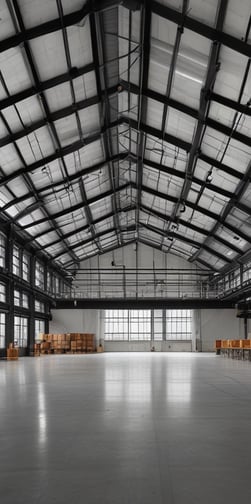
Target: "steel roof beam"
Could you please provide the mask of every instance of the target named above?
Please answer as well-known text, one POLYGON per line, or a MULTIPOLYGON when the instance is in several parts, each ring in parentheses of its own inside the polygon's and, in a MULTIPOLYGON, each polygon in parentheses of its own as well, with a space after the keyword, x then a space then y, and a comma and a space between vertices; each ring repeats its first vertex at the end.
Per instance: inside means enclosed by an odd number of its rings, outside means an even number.
MULTIPOLYGON (((54 214, 54 219, 60 218, 70 213, 72 213, 78 210, 83 208, 83 203, 81 200, 81 202, 68 208, 54 214)), ((88 199, 88 204, 90 207, 90 205, 106 198, 112 196, 114 190, 110 189, 109 190, 103 193, 97 197, 97 196, 88 199)), ((23 227, 23 231, 31 227, 47 222, 47 219, 40 219, 35 222, 27 225, 23 227)), ((119 192, 131 186, 130 182, 125 184, 116 189, 116 192, 119 192)))
POLYGON ((188 244, 198 249, 198 248, 202 247, 203 248, 211 254, 219 258, 225 262, 227 263, 231 263, 232 262, 229 258, 208 246, 204 246, 203 243, 201 243, 176 232, 168 231, 168 233, 157 228, 151 225, 143 223, 140 223, 141 226, 155 233, 160 235, 162 237, 169 237, 174 240, 174 239, 188 244))
MULTIPOLYGON (((142 96, 142 99, 147 97, 172 108, 190 116, 198 120, 198 111, 195 109, 166 96, 151 90, 142 88, 142 92, 137 85, 122 82, 126 91, 142 96)), ((78 111, 101 103, 104 92, 101 92, 101 100, 99 95, 88 98, 77 102, 71 105, 50 113, 50 121, 54 122, 74 114, 78 111)), ((242 143, 249 146, 251 145, 250 137, 239 132, 211 118, 200 119, 201 126, 205 125, 242 143)), ((0 138, 0 147, 5 146, 30 134, 38 129, 48 125, 48 120, 43 118, 20 130, 10 135, 0 138)), ((117 93, 117 86, 113 86, 107 89, 107 95, 110 96, 117 93)), ((190 150, 191 145, 185 144, 185 150, 190 150)), ((145 124, 147 127, 146 121, 142 117, 141 125, 145 124)), ((249 111, 251 116, 251 108, 246 107, 246 111, 249 111)), ((107 122, 105 131, 110 128, 107 122)), ((205 94, 205 99, 207 102, 207 97, 205 94)), ((127 122, 127 117, 123 119, 127 122)))
MULTIPOLYGON (((105 130, 103 136, 103 141, 107 159, 111 158, 112 154, 112 145, 109 133, 110 114, 109 109, 109 104, 106 80, 107 82, 107 71, 104 60, 104 50, 105 45, 104 40, 104 31, 98 14, 90 13, 90 28, 92 44, 93 57, 95 65, 95 71, 97 88, 101 103, 102 105, 102 98, 104 98, 103 102, 105 106, 103 118, 104 120, 105 130), (104 91, 102 91, 102 80, 103 78, 104 91)), ((113 163, 109 162, 108 165, 110 184, 113 191, 113 195, 111 200, 114 213, 114 224, 117 230, 116 232, 118 241, 119 244, 122 238, 119 220, 117 214, 117 207, 114 177, 114 167, 113 163)))
MULTIPOLYGON (((43 158, 43 159, 37 161, 28 166, 23 167, 8 175, 0 179, 0 186, 5 184, 25 173, 33 172, 38 169, 56 160, 75 152, 96 141, 101 140, 102 136, 106 130, 104 126, 100 131, 83 139, 72 143, 57 150, 52 154, 43 158)), ((201 152, 198 152, 198 158, 210 165, 222 170, 223 171, 238 179, 242 178, 242 174, 236 170, 201 152)), ((164 140, 177 146, 180 147, 189 152, 191 145, 187 142, 182 141, 171 135, 165 135, 164 140)), ((128 118, 122 117, 109 125, 108 128, 113 128, 121 124, 127 124, 134 129, 137 129, 137 122, 128 118)), ((141 128, 148 134, 156 137, 157 138, 161 138, 162 133, 161 131, 146 125, 141 125, 141 128)))
MULTIPOLYGON (((228 248, 229 248, 235 252, 240 255, 242 252, 242 250, 235 246, 236 245, 231 244, 217 235, 213 235, 209 230, 209 232, 203 228, 195 225, 191 223, 180 218, 179 218, 177 222, 172 221, 172 223, 176 224, 176 226, 181 225, 196 232, 205 236, 209 236, 223 245, 228 248)), ((167 223, 168 223, 170 222, 170 218, 167 217, 166 214, 162 214, 161 212, 151 209, 151 208, 144 205, 141 205, 141 210, 147 213, 152 216, 160 219, 167 223)))
MULTIPOLYGON (((221 218, 224 222, 224 226, 229 227, 229 226, 226 222, 226 220, 229 214, 234 207, 238 208, 239 202, 245 191, 250 184, 251 172, 251 162, 250 162, 247 170, 237 188, 234 194, 230 200, 227 204, 224 210, 221 218)), ((213 234, 215 234, 220 226, 220 222, 218 221, 215 225, 212 231, 213 234)), ((195 260, 201 251, 199 250, 196 254, 192 256, 191 261, 195 260)), ((237 235, 241 236, 238 230, 236 232, 237 235)), ((249 242, 250 244, 250 240, 246 240, 249 242)), ((205 240, 208 241, 208 238, 205 240)))
MULTIPOLYGON (((129 245, 135 242, 135 239, 131 240, 126 241, 124 244, 117 244, 113 246, 106 247, 104 250, 104 253, 107 253, 117 249, 121 248, 126 245, 129 245)), ((82 258, 80 258, 80 262, 84 261, 93 257, 97 256, 97 254, 96 252, 89 254, 87 254, 89 255, 82 258)), ((72 261, 66 261, 68 262, 64 264, 64 269, 67 268, 71 267, 73 263, 72 261)))
MULTIPOLYGON (((72 231, 68 232, 64 234, 64 238, 67 239, 73 236, 77 233, 85 232, 89 230, 89 225, 83 225, 85 226, 80 226, 77 230, 75 229, 72 231)), ((114 214, 114 212, 112 211, 96 219, 93 219, 93 226, 94 226, 103 222, 104 224, 107 219, 112 218, 113 218, 114 214)), ((51 242, 46 245, 38 245, 39 250, 43 250, 44 249, 49 245, 50 246, 54 246, 62 241, 57 239, 52 242, 51 242)), ((34 236, 33 239, 28 242, 29 243, 34 241, 48 233, 48 229, 34 236)), ((119 214, 126 211, 131 211, 135 210, 136 206, 134 205, 125 209, 118 209, 118 214, 119 214)), ((61 226, 62 230, 63 226, 61 226)))
POLYGON ((81 67, 72 67, 70 71, 47 80, 41 82, 37 85, 32 86, 32 87, 11 95, 6 98, 2 98, 0 101, 0 110, 2 110, 16 104, 21 101, 25 100, 31 97, 38 95, 42 92, 53 88, 59 85, 67 82, 71 79, 75 79, 88 73, 95 70, 94 62, 81 67))
MULTIPOLYGON (((63 192, 72 182, 76 182, 79 178, 99 170, 106 166, 109 161, 109 158, 108 160, 98 163, 92 166, 89 166, 78 171, 78 172, 68 176, 68 177, 61 180, 57 182, 52 182, 49 186, 47 185, 36 190, 37 194, 44 198, 49 196, 53 194, 53 189, 62 187, 63 192)), ((14 200, 9 202, 1 208, 1 211, 5 211, 9 208, 16 204, 24 201, 32 197, 34 193, 30 192, 14 200)), ((126 159, 128 157, 128 153, 121 153, 111 157, 110 161, 118 161, 126 159)))
POLYGON ((146 123, 147 113, 147 101, 143 94, 143 85, 147 86, 149 70, 150 39, 151 27, 151 14, 149 2, 148 1, 141 10, 141 21, 140 36, 141 54, 139 74, 139 84, 140 82, 139 91, 138 109, 137 120, 137 155, 136 153, 137 160, 136 179, 137 183, 136 226, 136 243, 138 238, 139 228, 139 216, 141 201, 143 173, 143 160, 145 148, 145 135, 140 126, 142 123, 146 123))
MULTIPOLYGON (((207 216, 213 220, 214 220, 228 229, 249 243, 251 243, 251 237, 243 233, 238 229, 224 221, 224 218, 204 208, 199 206, 194 203, 187 201, 186 204, 189 208, 191 208, 200 213, 207 216)), ((153 189, 146 186, 142 186, 142 191, 153 195, 165 200, 173 202, 174 204, 178 202, 178 198, 174 197, 153 189)))
MULTIPOLYGON (((80 241, 76 244, 75 245, 71 245, 70 248, 72 251, 77 248, 80 247, 93 243, 94 239, 92 238, 80 241)), ((107 229, 101 232, 97 233, 95 233, 95 239, 99 239, 105 236, 110 233, 115 233, 116 235, 116 227, 112 227, 114 228, 107 229)), ((121 231, 121 232, 126 231, 126 232, 135 231, 135 224, 133 224, 122 230, 121 231)), ((59 254, 54 255, 53 260, 55 260, 66 252, 61 251, 63 252, 57 253, 59 254)))
MULTIPOLYGON (((250 45, 246 43, 242 40, 231 35, 223 32, 191 17, 187 15, 184 21, 184 27, 210 40, 223 44, 233 50, 249 57, 251 53, 250 45)), ((22 44, 26 41, 52 33, 61 29, 62 25, 62 21, 58 18, 48 21, 37 26, 27 29, 22 32, 0 41, 0 52, 2 52, 22 44)), ((88 0, 81 9, 63 16, 63 22, 65 27, 75 25, 79 23, 92 12, 97 12, 120 4, 120 0, 103 0, 101 3, 100 0, 88 0)), ((153 0, 151 3, 151 9, 154 13, 179 25, 183 23, 183 16, 181 12, 165 5, 159 3, 153 0)), ((131 4, 130 0, 123 0, 123 6, 130 8, 131 4)), ((138 0, 138 4, 144 4, 146 0, 138 0)))
MULTIPOLYGON (((12 0, 12 4, 9 8, 15 29, 18 30, 19 25, 21 32, 25 32, 25 28, 24 24, 17 0, 12 0)), ((24 48, 27 59, 27 63, 31 72, 33 80, 37 86, 40 84, 36 67, 34 63, 32 53, 26 40, 24 43, 24 48)), ((51 125, 53 136, 59 148, 61 147, 54 124, 50 119, 50 111, 45 97, 43 93, 40 94, 42 104, 48 121, 51 125)), ((70 250, 67 243, 64 240, 60 228, 55 232, 59 235, 68 251, 77 264, 78 258, 70 250)), ((30 179, 27 173, 24 177, 29 186, 33 188, 36 200, 39 200, 38 196, 34 187, 33 183, 30 179)), ((45 207, 44 212, 50 220, 53 226, 54 224, 54 220, 45 207)), ((65 173, 67 174, 67 170, 64 159, 62 159, 62 165, 63 163, 65 173)), ((21 153, 18 148, 19 157, 22 162, 22 157, 21 153)), ((25 166, 24 160, 23 162, 24 166, 25 166)))

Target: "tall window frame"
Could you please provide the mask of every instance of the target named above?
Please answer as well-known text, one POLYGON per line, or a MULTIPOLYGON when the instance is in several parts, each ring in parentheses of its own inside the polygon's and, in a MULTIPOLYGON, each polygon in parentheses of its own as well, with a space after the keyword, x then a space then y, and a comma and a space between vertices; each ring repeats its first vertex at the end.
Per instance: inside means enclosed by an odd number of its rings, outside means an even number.
POLYGON ((5 340, 6 342, 6 314, 1 312, 0 313, 0 349, 4 349, 6 345, 5 340))
POLYGON ((192 310, 105 310, 104 315, 104 321, 105 325, 104 336, 105 340, 110 341, 156 341, 183 340, 192 341, 192 310))
POLYGON ((14 319, 14 340, 15 346, 17 346, 21 348, 27 348, 28 342, 28 317, 23 317, 15 314, 14 319))

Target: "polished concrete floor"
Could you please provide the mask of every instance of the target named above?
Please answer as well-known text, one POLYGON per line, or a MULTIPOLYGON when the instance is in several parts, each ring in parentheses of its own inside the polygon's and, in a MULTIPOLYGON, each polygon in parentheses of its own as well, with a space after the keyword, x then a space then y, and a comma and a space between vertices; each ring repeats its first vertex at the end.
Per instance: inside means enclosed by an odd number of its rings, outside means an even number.
POLYGON ((45 356, 37 358, 23 358, 16 362, 0 362, 0 500, 1 504, 206 504, 251 504, 251 363, 232 360, 210 354, 131 354, 114 354, 45 356))

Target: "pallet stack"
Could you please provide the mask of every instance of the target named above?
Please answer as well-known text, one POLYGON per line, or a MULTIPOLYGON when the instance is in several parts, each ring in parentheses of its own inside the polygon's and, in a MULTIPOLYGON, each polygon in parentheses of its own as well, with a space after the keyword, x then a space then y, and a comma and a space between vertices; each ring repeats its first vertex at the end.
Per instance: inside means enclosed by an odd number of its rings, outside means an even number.
POLYGON ((18 360, 19 353, 19 349, 12 344, 11 343, 7 349, 7 360, 9 361, 18 360))
POLYGON ((48 353, 88 353, 95 352, 96 348, 95 341, 95 335, 90 333, 75 333, 53 334, 41 334, 40 336, 42 340, 41 347, 41 354, 48 353))
POLYGON ((251 360, 251 339, 239 340, 216 340, 215 343, 216 354, 230 357, 240 359, 246 359, 251 360))

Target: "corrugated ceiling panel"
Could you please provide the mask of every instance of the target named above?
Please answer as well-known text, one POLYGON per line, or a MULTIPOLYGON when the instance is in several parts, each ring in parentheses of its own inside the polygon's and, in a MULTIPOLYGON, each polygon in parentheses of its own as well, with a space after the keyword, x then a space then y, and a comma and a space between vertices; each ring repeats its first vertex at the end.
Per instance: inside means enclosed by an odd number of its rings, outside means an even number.
POLYGON ((72 105, 72 97, 69 82, 65 82, 45 91, 44 93, 48 103, 51 112, 53 112, 57 111, 61 109, 72 105))
POLYGON ((43 0, 43 3, 39 0, 22 0, 20 7, 21 13, 23 17, 26 29, 36 26, 58 17, 58 13, 57 6, 56 2, 52 2, 51 0, 43 0))
POLYGON ((247 214, 236 208, 234 208, 227 217, 226 222, 232 225, 236 228, 236 233, 238 236, 238 230, 240 230, 244 233, 249 237, 251 236, 251 216, 248 216, 247 214))
POLYGON ((16 142, 17 145, 27 165, 31 164, 44 158, 55 152, 55 149, 50 132, 47 126, 41 128, 27 137, 22 138, 16 142))
POLYGON ((240 180, 228 174, 217 168, 213 167, 209 164, 205 163, 199 159, 197 161, 194 176, 205 182, 208 174, 208 172, 212 170, 212 179, 211 183, 219 188, 227 189, 226 190, 231 192, 235 192, 236 187, 240 180))
MULTIPOLYGON (((0 64, 2 76, 7 86, 8 92, 9 94, 13 94, 30 87, 32 84, 29 72, 27 68, 21 47, 16 47, 0 53, 0 64)), ((3 97, 4 99, 6 96, 6 90, 3 97)))
POLYGON ((70 51, 70 55, 72 67, 84 66, 92 62, 93 59, 91 43, 89 18, 87 17, 84 22, 83 26, 79 26, 75 25, 67 28, 67 34, 69 47, 70 51))
POLYGON ((132 23, 131 28, 131 44, 129 45, 127 40, 125 40, 129 38, 129 10, 119 5, 118 11, 119 13, 118 22, 119 44, 119 57, 126 55, 130 52, 129 56, 124 57, 119 60, 119 75, 120 79, 127 80, 137 85, 139 84, 139 67, 140 45, 139 39, 140 35, 140 11, 131 12, 132 23))
POLYGON ((166 129, 165 127, 166 132, 188 142, 191 142, 194 135, 194 130, 198 122, 193 118, 174 109, 169 106, 167 114, 166 129))
POLYGON ((22 166, 21 162, 15 148, 13 144, 8 144, 10 145, 5 146, 0 149, 0 165, 3 172, 6 175, 12 174, 22 166))
POLYGON ((150 126, 159 129, 161 129, 162 116, 163 112, 163 104, 154 100, 148 98, 147 101, 147 117, 146 124, 150 126))
POLYGON ((4 40, 4 39, 13 35, 15 35, 15 30, 7 4, 6 0, 2 0, 0 6, 0 15, 1 23, 0 40, 4 40))
POLYGON ((238 101, 239 92, 244 75, 247 62, 247 57, 236 52, 225 46, 221 46, 220 57, 221 64, 220 68, 220 72, 218 72, 216 80, 214 87, 215 92, 232 99, 238 101))
POLYGON ((242 0, 241 4, 239 4, 234 0, 228 0, 228 9, 226 15, 223 29, 226 32, 240 39, 244 38, 247 29, 247 25, 250 15, 250 4, 249 0, 242 0))
POLYGON ((150 57, 149 72, 148 87, 165 95, 167 85, 168 75, 171 61, 171 57, 176 35, 177 27, 175 24, 159 16, 152 14, 151 29, 151 33, 152 37, 150 49, 150 57))
POLYGON ((63 40, 62 31, 57 31, 34 39, 29 42, 31 49, 33 55, 36 61, 39 71, 40 79, 45 80, 53 77, 67 72, 67 65, 65 55, 63 40))
POLYGON ((162 165, 169 166, 178 170, 185 171, 186 164, 187 160, 187 154, 184 150, 166 142, 151 136, 147 135, 146 139, 145 158, 157 163, 161 163, 162 165))
POLYGON ((97 202, 90 205, 90 209, 92 213, 92 215, 94 219, 98 219, 100 217, 104 214, 111 212, 112 208, 111 199, 110 197, 107 197, 97 202))
POLYGON ((73 85, 76 98, 76 101, 78 101, 86 99, 97 95, 97 91, 96 80, 94 71, 92 71, 73 80, 73 85))
POLYGON ((96 171, 87 175, 83 177, 82 178, 87 196, 87 199, 89 199, 99 195, 110 189, 110 181, 109 177, 108 168, 102 168, 102 171, 96 171))

